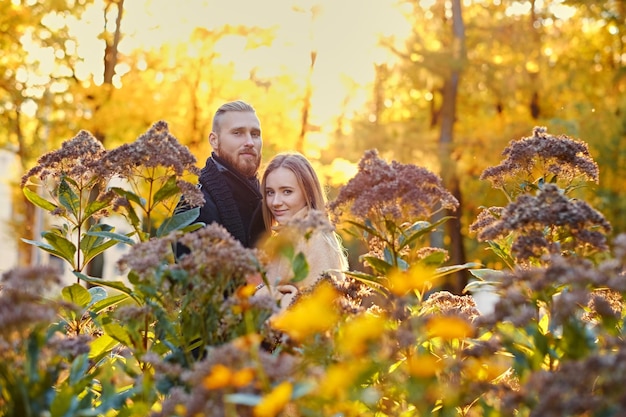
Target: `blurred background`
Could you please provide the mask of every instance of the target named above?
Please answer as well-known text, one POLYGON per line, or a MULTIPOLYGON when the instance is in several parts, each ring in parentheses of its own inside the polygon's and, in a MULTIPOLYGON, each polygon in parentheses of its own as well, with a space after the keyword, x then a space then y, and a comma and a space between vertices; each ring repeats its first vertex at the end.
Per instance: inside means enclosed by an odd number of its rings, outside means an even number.
MULTIPOLYGON (((208 140, 213 112, 224 102, 240 98, 254 105, 262 122, 265 162, 279 151, 297 150, 312 159, 331 197, 353 175, 364 150, 376 148, 384 159, 423 166, 440 175, 462 205, 436 244, 450 249, 452 263, 475 261, 497 268, 488 251, 466 230, 482 206, 505 205, 502 194, 478 178, 485 168, 498 164, 509 141, 531 135, 534 126, 546 126, 550 134, 563 134, 587 142, 600 168, 600 182, 580 190, 580 195, 609 219, 616 233, 626 229, 626 1, 401 0, 0 0, 0 271, 43 261, 41 251, 21 242, 20 238, 37 239, 48 223, 20 193, 20 176, 36 164, 37 158, 83 130, 88 130, 109 149, 134 140, 158 120, 167 120, 172 134, 191 149, 202 167, 210 152, 208 140)), ((104 273, 115 274, 109 260, 104 273)))

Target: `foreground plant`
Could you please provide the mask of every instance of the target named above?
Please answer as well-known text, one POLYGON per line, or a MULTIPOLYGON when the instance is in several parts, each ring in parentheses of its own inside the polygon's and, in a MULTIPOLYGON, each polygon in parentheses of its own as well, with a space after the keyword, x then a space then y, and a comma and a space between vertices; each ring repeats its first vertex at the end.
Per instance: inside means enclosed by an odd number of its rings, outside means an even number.
MULTIPOLYGON (((585 145, 537 129, 532 137, 511 145, 502 169, 487 171, 504 180, 506 172, 535 178, 536 161, 543 161, 545 180, 505 189, 512 198, 507 208, 493 209, 475 226, 511 264, 505 271, 470 270, 478 276, 490 274, 499 300, 490 314, 481 314, 471 296, 436 291, 446 273, 473 265, 445 266, 446 251, 426 245, 430 233, 446 220, 434 221, 432 215, 442 208, 454 208, 457 202, 442 186, 438 177, 420 167, 385 162, 372 150, 361 160, 359 173, 340 192, 331 209, 369 249, 360 259, 370 272, 347 271, 346 281, 329 275, 309 291, 302 292, 291 307, 282 312, 272 297, 257 293, 245 278, 263 273, 262 256, 255 250, 245 249, 221 227, 213 224, 189 234, 183 231, 199 227, 179 218, 167 226, 132 227, 127 236, 103 230, 83 233, 78 247, 90 254, 86 241, 96 246, 104 244, 90 237, 124 241, 132 236, 132 247, 119 263, 123 281, 100 280, 75 271, 76 276, 97 286, 88 289, 78 283, 44 293, 35 291, 57 281, 56 270, 16 270, 5 276, 0 296, 0 415, 192 417, 196 415, 269 417, 288 416, 554 416, 617 417, 626 413, 623 403, 624 301, 626 290, 626 234, 606 239, 610 225, 584 202, 569 198, 575 187, 569 181, 581 173, 583 179, 596 178, 585 145), (175 243, 185 244, 190 253, 175 261, 172 249, 175 243), (534 246, 527 240, 540 235, 542 240, 534 246)), ((116 198, 129 224, 152 216, 167 201, 175 201, 186 186, 173 187, 176 168, 165 176, 148 156, 157 149, 142 141, 148 160, 145 168, 120 161, 123 151, 99 168, 126 167, 127 182, 144 185, 125 191, 112 189, 116 198)), ((67 215, 63 194, 59 180, 48 202, 67 215)), ((306 260, 287 249, 296 277, 305 268, 306 260)), ((159 124, 144 139, 168 136, 159 124)), ((302 234, 323 225, 308 224, 302 234)), ((64 168, 63 173, 88 172, 64 168)), ((43 206, 43 197, 30 197, 43 206)), ((56 246, 39 245, 50 252, 56 246)))

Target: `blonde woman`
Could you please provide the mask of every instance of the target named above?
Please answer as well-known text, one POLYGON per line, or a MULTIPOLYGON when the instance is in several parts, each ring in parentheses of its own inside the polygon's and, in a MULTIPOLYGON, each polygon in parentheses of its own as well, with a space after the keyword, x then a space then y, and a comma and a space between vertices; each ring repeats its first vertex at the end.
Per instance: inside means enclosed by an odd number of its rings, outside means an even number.
POLYGON ((294 249, 294 253, 303 253, 308 265, 308 275, 295 283, 291 262, 283 257, 275 256, 266 267, 266 275, 271 288, 261 288, 260 292, 268 291, 281 301, 281 308, 287 307, 299 291, 313 286, 325 272, 339 279, 345 278, 341 272, 347 270, 348 264, 344 249, 333 231, 325 211, 325 196, 317 176, 309 161, 300 153, 281 153, 274 157, 269 163, 263 174, 261 185, 263 200, 262 208, 265 225, 270 234, 269 247, 284 245, 287 238, 294 249), (307 229, 312 231, 306 234, 307 229))

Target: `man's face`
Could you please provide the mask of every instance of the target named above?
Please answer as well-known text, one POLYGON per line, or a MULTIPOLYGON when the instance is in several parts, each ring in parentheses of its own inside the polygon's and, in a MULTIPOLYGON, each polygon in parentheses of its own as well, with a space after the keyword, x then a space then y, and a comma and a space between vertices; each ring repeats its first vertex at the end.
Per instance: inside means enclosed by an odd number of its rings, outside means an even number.
POLYGON ((211 132, 209 139, 211 144, 217 155, 226 161, 246 177, 252 177, 257 173, 261 160, 261 153, 262 143, 260 123, 255 113, 249 112, 230 111, 220 115, 218 132, 211 132))

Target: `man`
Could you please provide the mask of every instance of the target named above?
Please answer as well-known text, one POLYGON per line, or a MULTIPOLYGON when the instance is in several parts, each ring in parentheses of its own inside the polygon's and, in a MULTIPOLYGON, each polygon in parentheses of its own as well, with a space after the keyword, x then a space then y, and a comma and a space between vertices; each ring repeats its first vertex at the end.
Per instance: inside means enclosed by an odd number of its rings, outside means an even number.
MULTIPOLYGON (((234 101, 223 104, 214 114, 212 130, 209 139, 213 151, 199 177, 199 186, 204 194, 205 204, 201 207, 197 221, 209 224, 216 222, 223 226, 246 247, 253 247, 265 230, 262 214, 262 198, 259 181, 257 175, 261 160, 262 140, 260 122, 253 107, 242 101, 234 101)), ((178 212, 188 210, 189 206, 182 202, 176 210, 178 212)), ((177 256, 186 253, 185 248, 177 247, 177 256)))

